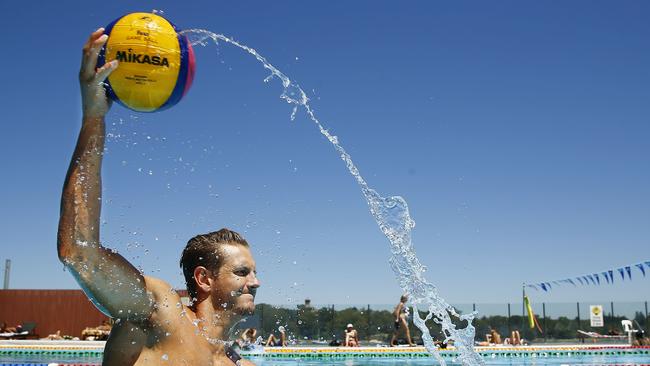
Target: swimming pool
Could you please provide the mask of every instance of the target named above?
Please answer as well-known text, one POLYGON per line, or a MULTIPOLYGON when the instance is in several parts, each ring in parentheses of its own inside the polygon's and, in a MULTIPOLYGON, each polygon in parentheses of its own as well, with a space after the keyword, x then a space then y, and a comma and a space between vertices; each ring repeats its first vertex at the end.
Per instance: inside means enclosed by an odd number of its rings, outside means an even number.
MULTIPOLYGON (((423 347, 408 348, 366 347, 353 348, 331 347, 287 347, 261 349, 261 353, 244 355, 259 366, 329 365, 334 366, 390 366, 403 365, 420 366, 437 364, 436 360, 425 352, 423 347)), ((489 365, 650 365, 650 347, 604 346, 563 345, 559 346, 504 347, 477 347, 477 351, 489 365)), ((44 366, 48 365, 85 366, 101 366, 103 342, 90 343, 86 342, 64 342, 60 344, 46 343, 37 344, 0 342, 0 366, 44 366)), ((452 349, 441 351, 441 355, 449 365, 459 365, 456 361, 457 353, 452 349)))
MULTIPOLYGON (((487 365, 524 365, 547 366, 572 365, 600 365, 605 366, 636 365, 650 365, 650 357, 639 355, 617 356, 580 356, 572 356, 537 358, 520 357, 508 358, 498 357, 485 359, 487 365)), ((433 358, 418 358, 414 359, 393 357, 387 358, 332 358, 310 359, 270 359, 262 357, 253 357, 249 359, 259 366, 321 366, 325 365, 332 366, 395 366, 399 365, 416 366, 427 366, 437 364, 433 358)), ((47 366, 52 364, 70 366, 101 366, 101 358, 60 358, 29 357, 20 357, 6 358, 0 357, 0 366, 47 366)), ((447 365, 457 365, 459 364, 450 360, 447 365)))

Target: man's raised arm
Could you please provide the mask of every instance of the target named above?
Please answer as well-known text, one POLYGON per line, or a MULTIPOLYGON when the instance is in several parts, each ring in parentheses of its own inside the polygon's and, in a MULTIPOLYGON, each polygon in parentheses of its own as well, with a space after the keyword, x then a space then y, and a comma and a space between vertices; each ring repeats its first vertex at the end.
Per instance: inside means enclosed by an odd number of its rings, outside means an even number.
POLYGON ((116 61, 109 62, 99 69, 95 67, 99 51, 107 39, 101 28, 92 33, 84 48, 81 69, 79 75, 83 108, 83 121, 75 150, 68 170, 63 188, 58 236, 58 254, 60 259, 71 272, 86 294, 101 311, 114 318, 122 318, 134 321, 143 321, 149 318, 153 310, 153 304, 147 292, 143 275, 121 255, 102 246, 99 238, 101 202, 101 167, 105 138, 105 126, 104 117, 110 106, 101 82, 118 66, 116 61))

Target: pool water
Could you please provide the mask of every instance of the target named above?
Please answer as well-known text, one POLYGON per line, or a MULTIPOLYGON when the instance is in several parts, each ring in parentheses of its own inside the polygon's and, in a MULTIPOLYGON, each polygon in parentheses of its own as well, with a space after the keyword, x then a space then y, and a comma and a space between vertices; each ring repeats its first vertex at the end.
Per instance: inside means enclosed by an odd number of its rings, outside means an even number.
MULTIPOLYGON (((520 357, 508 358, 498 357, 485 359, 487 365, 524 365, 547 366, 592 365, 606 366, 637 365, 650 365, 650 358, 646 355, 611 356, 583 356, 543 357, 520 357)), ((351 358, 289 359, 267 359, 259 357, 248 358, 259 366, 321 366, 325 365, 332 366, 396 366, 400 365, 415 366, 424 366, 435 365, 438 363, 432 358, 418 358, 414 359, 404 358, 351 358)), ((22 357, 0 357, 0 366, 46 366, 51 365, 82 366, 101 366, 101 359, 95 358, 62 358, 26 356, 22 357)), ((451 360, 447 360, 447 365, 460 365, 451 360)))

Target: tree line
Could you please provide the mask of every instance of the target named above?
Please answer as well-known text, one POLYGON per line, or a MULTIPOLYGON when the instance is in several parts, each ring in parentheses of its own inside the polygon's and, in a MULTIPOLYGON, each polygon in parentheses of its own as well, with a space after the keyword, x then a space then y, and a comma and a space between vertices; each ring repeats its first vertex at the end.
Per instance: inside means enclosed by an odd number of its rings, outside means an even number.
MULTIPOLYGON (((353 307, 337 310, 333 306, 316 308, 306 305, 299 305, 294 309, 278 307, 267 304, 257 304, 255 316, 260 336, 266 337, 273 332, 277 333, 278 326, 286 327, 289 338, 301 342, 342 340, 347 323, 352 323, 357 330, 362 342, 377 342, 388 343, 394 331, 394 316, 390 310, 374 310, 369 307, 361 308, 353 307)), ((620 321, 627 318, 620 316, 606 316, 604 327, 596 328, 590 327, 589 320, 561 316, 556 318, 537 318, 542 330, 528 328, 528 318, 520 315, 509 316, 483 316, 473 321, 477 341, 483 341, 492 328, 505 337, 509 337, 512 331, 518 330, 523 338, 529 341, 539 342, 547 340, 563 340, 580 338, 578 330, 597 332, 603 334, 613 333, 624 334, 620 321)), ((433 322, 428 322, 429 330, 434 339, 444 340, 440 326, 433 322)), ((637 312, 634 320, 647 331, 648 320, 643 313, 637 312)), ((418 340, 422 337, 420 330, 415 326, 410 319, 411 336, 418 340)), ((466 323, 462 322, 459 326, 465 327, 466 323)), ((422 318, 427 314, 421 313, 422 318)))

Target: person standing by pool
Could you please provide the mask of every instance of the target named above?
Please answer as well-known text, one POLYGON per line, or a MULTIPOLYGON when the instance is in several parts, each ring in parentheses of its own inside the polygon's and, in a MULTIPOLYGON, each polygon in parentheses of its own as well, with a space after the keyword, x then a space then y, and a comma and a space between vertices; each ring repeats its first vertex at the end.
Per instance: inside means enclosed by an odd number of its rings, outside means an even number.
POLYGON ((119 66, 116 60, 108 62, 100 68, 96 68, 99 51, 108 39, 102 27, 91 34, 84 47, 79 79, 82 97, 82 127, 63 187, 57 245, 59 258, 71 272, 88 297, 100 311, 116 320, 104 350, 103 365, 154 365, 168 363, 172 364, 205 365, 253 364, 243 359, 223 342, 232 316, 253 313, 255 293, 260 284, 256 276, 255 262, 246 241, 238 233, 225 229, 191 238, 181 256, 181 264, 189 294, 193 300, 189 307, 182 304, 179 295, 170 285, 162 280, 144 275, 118 253, 100 244, 101 173, 105 136, 105 116, 111 107, 103 86, 104 79, 119 66))
POLYGON ((408 301, 408 297, 405 293, 404 295, 402 295, 398 304, 395 308, 393 313, 395 321, 394 322, 394 332, 390 343, 391 347, 396 345, 397 337, 400 331, 400 328, 404 329, 408 344, 411 346, 415 346, 411 338, 410 331, 408 323, 408 318, 406 302, 408 301))

